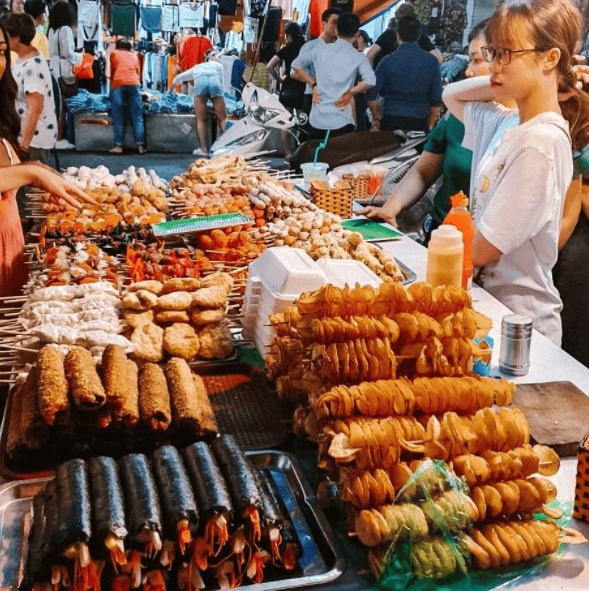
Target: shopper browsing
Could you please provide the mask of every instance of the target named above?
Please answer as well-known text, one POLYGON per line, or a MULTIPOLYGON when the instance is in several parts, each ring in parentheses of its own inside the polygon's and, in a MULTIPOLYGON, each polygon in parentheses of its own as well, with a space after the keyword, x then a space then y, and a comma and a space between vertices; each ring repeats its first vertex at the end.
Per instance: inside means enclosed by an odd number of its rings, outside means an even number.
POLYGON ((317 44, 308 52, 301 52, 293 62, 291 76, 311 85, 313 89, 313 105, 310 116, 311 134, 313 138, 324 138, 329 129, 332 137, 353 131, 355 127, 352 104, 355 95, 367 91, 375 84, 376 78, 366 57, 355 49, 354 42, 360 25, 359 18, 353 14, 342 14, 338 20, 338 40, 331 44, 317 44), (314 79, 308 71, 309 65, 314 68, 316 75, 314 79), (359 75, 361 81, 356 83, 359 75))
POLYGON ((217 121, 217 125, 221 133, 225 131, 227 118, 225 102, 223 92, 223 67, 213 51, 208 51, 205 56, 205 62, 197 65, 175 77, 171 87, 190 81, 194 82, 194 101, 197 129, 200 147, 194 150, 193 154, 204 158, 208 155, 207 136, 206 132, 207 126, 207 110, 208 98, 212 102, 217 121))
POLYGON ((589 117, 589 98, 574 86, 573 54, 582 29, 580 13, 569 0, 507 0, 495 10, 488 24, 489 45, 483 48, 483 58, 491 64, 491 76, 463 81, 446 87, 443 97, 450 111, 461 120, 477 121, 474 137, 490 137, 502 118, 482 114, 490 101, 512 99, 518 104, 519 126, 506 131, 497 147, 484 155, 476 171, 471 200, 472 213, 477 228, 472 247, 472 259, 479 282, 491 293, 515 312, 533 317, 534 327, 558 345, 562 334, 560 316, 562 302, 549 273, 557 260, 559 231, 565 196, 573 174, 571 147, 580 147, 588 144, 589 130, 584 126, 589 117), (572 97, 560 107, 558 91, 571 91, 572 97))
POLYGON ((18 89, 11 72, 10 52, 7 33, 0 22, 0 246, 0 296, 17 295, 28 277, 24 256, 24 238, 16 200, 16 190, 23 186, 35 186, 49 192, 63 204, 67 203, 74 207, 80 207, 82 202, 97 203, 75 186, 68 182, 49 168, 37 163, 20 164, 18 156, 19 146, 20 121, 16 109, 16 100, 18 89))
POLYGON ((133 51, 133 45, 131 40, 122 37, 116 43, 115 49, 110 56, 110 73, 111 79, 110 94, 114 132, 114 146, 109 153, 122 154, 123 146, 125 118, 125 113, 128 112, 139 154, 143 154, 145 150, 145 136, 143 116, 143 108, 141 95, 140 68, 138 57, 133 51))

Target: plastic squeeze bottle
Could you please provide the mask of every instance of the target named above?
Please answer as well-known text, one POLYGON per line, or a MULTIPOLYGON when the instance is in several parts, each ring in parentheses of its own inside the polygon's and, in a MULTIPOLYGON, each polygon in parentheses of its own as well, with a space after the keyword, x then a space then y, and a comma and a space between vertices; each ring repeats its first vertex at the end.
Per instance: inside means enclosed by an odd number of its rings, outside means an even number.
POLYGON ((432 232, 428 248, 427 271, 426 281, 434 287, 441 285, 452 285, 457 288, 461 288, 464 251, 464 247, 462 233, 455 227, 451 225, 442 225, 437 229, 432 232))
POLYGON ((462 278, 462 287, 467 290, 471 287, 473 271, 473 267, 471 255, 472 242, 475 234, 475 227, 474 222, 468 210, 468 197, 461 191, 450 198, 453 206, 442 223, 452 225, 462 232, 464 245, 464 254, 462 278))

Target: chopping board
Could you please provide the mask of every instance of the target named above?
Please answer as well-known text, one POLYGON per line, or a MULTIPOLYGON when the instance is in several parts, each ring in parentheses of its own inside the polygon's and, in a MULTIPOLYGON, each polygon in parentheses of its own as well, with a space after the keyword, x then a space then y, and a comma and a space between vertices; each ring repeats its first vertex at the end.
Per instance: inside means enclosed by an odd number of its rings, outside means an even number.
POLYGON ((522 410, 528 421, 533 442, 551 447, 562 457, 576 456, 579 443, 589 431, 589 397, 573 384, 565 381, 518 385, 513 397, 513 406, 522 410))

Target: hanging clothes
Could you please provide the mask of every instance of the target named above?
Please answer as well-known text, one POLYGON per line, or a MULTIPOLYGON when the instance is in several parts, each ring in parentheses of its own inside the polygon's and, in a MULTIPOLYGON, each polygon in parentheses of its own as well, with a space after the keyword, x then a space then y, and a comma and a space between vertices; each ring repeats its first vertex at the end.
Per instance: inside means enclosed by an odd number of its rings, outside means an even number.
POLYGON ((218 0, 218 6, 219 14, 223 15, 234 16, 236 12, 237 8, 237 0, 218 0))
POLYGON ((112 34, 129 37, 134 37, 136 32, 136 6, 132 3, 122 3, 112 4, 112 34))
POLYGON ((311 37, 318 37, 322 34, 321 21, 321 14, 329 8, 329 0, 311 0, 309 9, 310 13, 310 31, 311 37))
POLYGON ((100 42, 102 30, 102 12, 100 2, 93 0, 78 0, 78 37, 79 45, 82 45, 86 42, 100 42))
POLYGON ((244 44, 243 37, 242 33, 237 33, 231 30, 226 33, 225 38, 225 42, 224 46, 227 51, 235 50, 239 54, 243 50, 244 44))
POLYGON ((158 6, 140 6, 141 25, 148 33, 157 33, 161 31, 162 13, 162 8, 158 6))
POLYGON ((181 71, 185 71, 191 68, 195 65, 203 62, 207 51, 213 48, 212 44, 208 38, 196 36, 187 37, 181 44, 179 51, 179 62, 181 71))
POLYGON ((223 67, 224 76, 223 74, 223 87, 224 91, 229 93, 231 91, 232 83, 232 75, 234 62, 239 58, 237 56, 229 55, 222 55, 219 59, 221 64, 223 67))

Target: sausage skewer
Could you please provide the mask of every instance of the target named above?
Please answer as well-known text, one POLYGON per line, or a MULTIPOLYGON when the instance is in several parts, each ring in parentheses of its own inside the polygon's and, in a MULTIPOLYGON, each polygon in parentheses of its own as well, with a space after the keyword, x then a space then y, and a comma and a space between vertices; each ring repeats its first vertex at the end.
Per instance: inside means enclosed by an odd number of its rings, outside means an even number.
POLYGON ((163 370, 159 366, 152 363, 146 363, 139 371, 139 405, 140 415, 143 422, 148 425, 151 430, 156 431, 167 430, 171 422, 171 413, 169 392, 165 376, 163 370))
POLYGON ((64 364, 65 370, 65 374, 69 382, 72 398, 76 406, 81 410, 94 410, 103 405, 106 399, 106 393, 97 372, 95 362, 89 350, 82 347, 73 347, 66 355, 64 364))
POLYGON ((44 420, 47 424, 52 425, 68 412, 69 406, 68 392, 69 386, 65 376, 64 361, 65 357, 57 348, 50 346, 45 346, 39 353, 37 361, 37 382, 39 411, 44 420))
POLYGON ((126 528, 124 498, 116 461, 109 457, 95 457, 90 459, 88 463, 92 495, 93 521, 94 534, 101 548, 107 547, 113 567, 118 572, 117 566, 126 564, 124 540, 128 533, 126 528))
POLYGON ((118 345, 109 344, 105 349, 102 356, 101 374, 106 396, 106 405, 113 411, 119 410, 123 407, 124 401, 129 397, 129 381, 127 359, 124 349, 118 345))
POLYGON ((127 360, 126 365, 127 396, 123 400, 121 408, 113 410, 113 418, 117 426, 127 428, 135 427, 139 422, 140 418, 139 407, 138 371, 135 361, 127 360))

